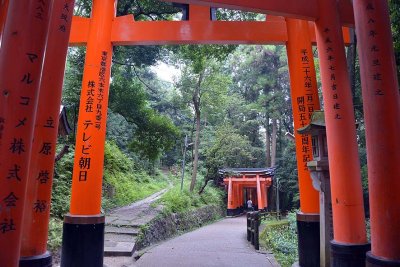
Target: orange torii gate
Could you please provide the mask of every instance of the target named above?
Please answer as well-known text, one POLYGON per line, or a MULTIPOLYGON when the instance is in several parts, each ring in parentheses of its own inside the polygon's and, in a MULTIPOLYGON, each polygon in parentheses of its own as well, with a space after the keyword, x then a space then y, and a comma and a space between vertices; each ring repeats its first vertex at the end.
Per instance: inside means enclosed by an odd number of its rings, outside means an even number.
MULTIPOLYGON (((65 223, 64 236, 81 238, 83 232, 88 237, 82 242, 69 238, 64 238, 63 254, 64 264, 69 265, 68 261, 92 262, 102 262, 102 236, 104 217, 99 215, 103 158, 102 146, 105 134, 105 119, 99 123, 99 119, 105 113, 107 100, 102 96, 108 95, 111 43, 120 44, 208 43, 258 44, 267 43, 278 44, 291 43, 304 53, 311 55, 311 42, 316 43, 312 24, 297 21, 296 34, 303 32, 306 37, 303 42, 291 42, 287 39, 296 40, 294 36, 286 33, 285 19, 270 16, 266 22, 226 22, 210 21, 209 8, 191 6, 190 12, 191 20, 179 22, 134 22, 132 16, 125 16, 120 19, 114 18, 115 11, 114 0, 108 0, 108 6, 101 5, 105 2, 95 1, 92 14, 92 19, 74 18, 73 28, 77 29, 71 35, 71 43, 75 45, 88 44, 88 49, 83 87, 90 87, 82 94, 81 109, 89 113, 91 108, 87 106, 90 97, 97 93, 96 118, 91 121, 89 116, 80 116, 82 126, 78 127, 78 148, 82 148, 82 156, 77 153, 75 163, 75 176, 72 196, 71 215, 66 216, 65 223), (73 250, 74 255, 68 256, 69 248, 79 245, 84 248, 98 244, 93 250, 97 252, 95 257, 89 253, 82 254, 85 249, 73 250), (88 175, 85 169, 89 170, 92 165, 96 166, 92 183, 86 183, 88 175), (100 85, 96 88, 96 82, 87 78, 88 75, 98 75, 100 85), (160 35, 159 31, 160 27, 172 28, 167 35, 160 35), (93 144, 101 146, 98 151, 92 151, 93 157, 87 156, 93 144), (96 130, 91 132, 85 131, 96 119, 96 130), (79 231, 74 235, 67 232, 71 228, 79 231), (112 41, 96 42, 101 39, 96 35, 112 41), (99 63, 93 55, 97 53, 101 59, 99 63), (153 34, 146 34, 139 29, 143 29, 153 34), (108 21, 108 26, 104 27, 104 20, 108 21), (118 31, 106 31, 106 29, 118 29, 118 31), (103 29, 100 33, 98 27, 103 29), (132 32, 140 34, 136 36, 132 32)), ((28 180, 29 188, 26 199, 23 194, 12 191, 4 201, 20 214, 22 207, 17 205, 17 200, 25 204, 25 218, 34 218, 36 226, 32 227, 32 223, 28 220, 20 227, 22 218, 11 214, 1 214, 4 218, 2 231, 4 235, 0 237, 0 246, 5 248, 0 255, 0 261, 13 265, 18 261, 19 247, 22 245, 20 266, 32 264, 48 264, 52 258, 46 251, 46 246, 50 196, 53 164, 51 160, 54 150, 57 121, 54 120, 59 103, 67 43, 65 38, 69 32, 72 12, 73 0, 66 0, 53 5, 52 1, 42 4, 53 8, 44 68, 47 72, 42 74, 38 116, 35 119, 35 109, 31 110, 30 119, 36 120, 35 140, 39 140, 33 150, 31 157, 34 163, 27 161, 19 163, 30 170, 30 175, 20 172, 19 166, 13 170, 3 164, 4 169, 18 178, 28 180), (15 241, 15 245, 6 245, 10 237, 15 241), (25 232, 21 243, 19 243, 22 231, 25 232), (49 104, 50 94, 53 101, 49 104)), ((2 3, 1 14, 6 14, 6 10, 17 18, 31 9, 22 9, 15 3, 11 3, 8 10, 7 1, 2 3)), ((7 43, 15 22, 9 22, 1 33, 7 43)), ((14 143, 11 152, 7 150, 7 146, 2 146, 4 159, 7 159, 8 153, 15 154, 14 143)), ((301 85, 303 77, 293 75, 292 83, 301 85)), ((10 56, 12 47, 4 45, 1 51, 10 56)), ((27 39, 31 38, 32 31, 22 31, 27 39)), ((306 177, 304 186, 313 190, 306 177)), ((24 153, 25 145, 20 141, 19 149, 24 153)), ((30 100, 24 96, 24 102, 15 100, 21 105, 30 100)), ((310 99, 310 103, 318 103, 318 97, 310 99)), ((316 202, 310 194, 307 203, 316 202)), ((3 26, 6 16, 2 16, 0 21, 3 26)), ((1 125, 2 129, 12 129, 6 125, 1 125)), ((11 189, 10 185, 6 184, 4 191, 11 189)), ((3 124, 13 120, 5 120, 1 116, 3 124)), ((30 84, 30 75, 24 78, 30 84)), ((32 139, 32 135, 27 135, 26 140, 32 139)), ((43 9, 32 3, 35 9, 43 9)), ((300 59, 301 55, 297 53, 294 57, 300 59)), ((309 72, 315 73, 313 65, 309 72)), ((7 67, 3 61, 3 71, 7 67)), ((10 159, 1 161, 12 163, 10 159)), ((19 121, 25 123, 25 117, 19 121)), ((7 112, 0 115, 7 117, 7 112)), ((18 86, 18 80, 13 83, 18 86)), ((303 194, 306 200, 308 194, 303 194)), ((21 184, 18 188, 23 189, 21 184)))
POLYGON ((227 215, 230 216, 234 216, 243 212, 247 200, 251 200, 253 204, 258 210, 262 210, 266 209, 268 205, 267 200, 267 189, 271 186, 274 169, 270 168, 229 168, 225 169, 219 170, 219 174, 223 176, 223 180, 228 192, 227 215))
MULTIPOLYGON (((295 109, 299 112, 294 122, 308 124, 307 114, 319 105, 316 97, 315 74, 311 60, 306 60, 311 53, 310 25, 294 18, 304 18, 316 21, 316 25, 320 56, 326 54, 326 58, 322 56, 321 69, 327 118, 328 138, 332 177, 338 177, 332 187, 332 198, 336 194, 338 200, 334 209, 335 235, 335 245, 339 250, 344 248, 353 253, 360 249, 361 260, 366 247, 365 228, 361 224, 363 214, 358 171, 354 130, 351 125, 353 118, 344 62, 343 43, 337 9, 340 8, 341 20, 345 24, 352 24, 352 9, 348 1, 339 1, 338 7, 335 0, 291 1, 293 5, 279 1, 267 1, 261 6, 254 1, 197 1, 198 3, 211 2, 233 2, 246 8, 246 3, 256 5, 257 11, 265 11, 287 16, 287 35, 285 36, 284 20, 278 18, 275 26, 282 31, 271 34, 250 35, 257 22, 245 26, 239 22, 210 22, 208 9, 192 6, 191 22, 133 22, 132 17, 115 18, 115 0, 94 0, 91 19, 74 19, 74 28, 79 27, 80 31, 73 31, 71 42, 75 44, 88 44, 82 96, 78 130, 72 193, 71 215, 66 217, 64 228, 63 267, 80 263, 102 266, 102 232, 104 228, 104 217, 100 215, 100 205, 104 139, 112 45, 183 43, 287 43, 292 87, 292 95, 297 94, 295 109), (92 254, 84 252, 87 247, 92 247, 92 254), (349 177, 350 184, 344 184, 345 176, 349 177), (305 107, 310 108, 307 113, 301 112, 305 107), (169 34, 164 36, 160 26, 169 34), (229 34, 220 33, 221 29, 226 30, 229 34), (311 71, 304 73, 304 66, 311 71), (350 166, 350 173, 343 171, 350 166), (88 238, 82 240, 82 233, 88 238), (310 101, 306 106, 305 99, 310 101)), ((30 153, 36 102, 40 64, 24 73, 25 64, 8 66, 9 58, 22 57, 19 44, 34 45, 28 42, 33 38, 39 40, 47 30, 45 11, 53 1, 42 1, 29 0, 27 5, 11 1, 7 10, 7 1, 1 1, 0 14, 9 14, 5 25, 5 15, 0 17, 0 33, 4 44, 0 53, 0 84, 3 94, 0 100, 0 171, 8 174, 6 182, 2 182, 1 197, 8 211, 0 213, 2 228, 0 236, 0 261, 15 267, 18 260, 21 232, 22 209, 20 204, 25 202, 24 189, 27 183, 30 153), (36 92, 20 96, 24 86, 29 86, 36 92), (17 23, 22 29, 20 35, 13 35, 17 23), (23 131, 11 130, 13 124, 23 126, 23 131), (40 19, 43 23, 35 24, 40 19)), ((382 137, 370 128, 369 149, 379 171, 387 171, 387 181, 394 189, 399 187, 399 179, 388 179, 398 173, 399 149, 394 135, 399 129, 399 106, 397 84, 393 75, 393 60, 386 2, 371 1, 359 1, 361 18, 372 16, 367 21, 372 28, 364 41, 364 52, 370 46, 367 42, 375 42, 370 51, 377 54, 368 73, 373 72, 374 89, 369 102, 378 97, 383 101, 376 108, 391 111, 385 120, 373 121, 372 125, 385 122, 385 128, 391 133, 383 135, 394 143, 387 142, 388 147, 382 146, 375 148, 373 142, 382 137), (384 39, 382 49, 378 47, 375 39, 377 23, 380 19, 384 21, 381 28, 384 39), (382 77, 383 70, 388 78, 383 82, 382 77), (384 152, 393 151, 390 158, 384 152), (390 86, 386 91, 381 86, 390 86)), ((371 218, 377 241, 367 261, 379 265, 398 260, 399 248, 392 242, 398 239, 394 230, 400 223, 392 204, 384 201, 383 206, 375 205, 374 212, 378 215, 388 209, 390 227, 379 227, 379 217, 371 218)), ((311 214, 319 211, 315 205, 317 193, 312 188, 306 174, 302 177, 299 167, 299 177, 302 211, 311 214)), ((307 159, 307 136, 302 136, 296 140, 298 158, 307 159)), ((68 32, 69 15, 64 8, 56 23, 58 31, 68 32)), ((399 197, 384 190, 382 182, 373 188, 378 195, 385 194, 387 199, 399 204, 399 197)), ((34 64, 43 52, 44 45, 43 41, 34 44, 40 49, 35 53, 25 52, 29 61, 34 64)), ((34 212, 48 212, 46 200, 36 199, 34 212)), ((44 142, 39 153, 51 153, 51 142, 44 142)), ((373 117, 369 106, 365 113, 373 117)), ((54 56, 62 61, 63 55, 54 56)), ((61 66, 59 72, 64 72, 61 66)), ((53 36, 49 40, 58 38, 53 36)))
MULTIPOLYGON (((80 233, 71 234, 69 230, 76 231, 76 224, 89 224, 81 218, 85 215, 88 221, 102 225, 103 216, 99 216, 101 196, 101 183, 103 160, 103 147, 98 144, 104 144, 105 130, 106 100, 102 94, 108 91, 109 84, 108 79, 111 56, 111 45, 182 44, 263 44, 290 44, 291 53, 291 81, 293 85, 293 93, 296 97, 306 99, 307 103, 296 103, 298 110, 307 107, 307 112, 297 112, 296 125, 303 126, 308 123, 314 109, 319 109, 319 103, 317 93, 315 69, 313 65, 311 43, 314 43, 314 25, 292 19, 286 23, 285 18, 269 16, 265 22, 240 22, 212 21, 210 17, 210 9, 205 7, 189 5, 189 21, 167 21, 145 22, 135 21, 132 15, 114 18, 115 12, 110 11, 112 4, 110 0, 107 7, 103 2, 94 2, 91 19, 74 17, 70 40, 71 45, 78 45, 87 44, 88 49, 83 80, 83 92, 81 96, 80 112, 76 147, 81 150, 76 151, 75 158, 70 215, 66 216, 64 236, 64 242, 63 253, 65 261, 76 259, 73 255, 69 255, 68 247, 76 246, 76 242, 70 238, 80 233), (97 102, 96 115, 92 114, 92 90, 103 98, 97 102), (103 31, 98 33, 97 24, 102 26, 103 31), (285 24, 291 25, 292 31, 288 32, 285 24), (305 66, 307 70, 304 74, 305 66)), ((303 218, 311 213, 314 218, 319 211, 318 200, 318 194, 312 186, 305 163, 311 156, 310 142, 308 136, 304 136, 300 139, 303 144, 298 150, 302 170, 299 172, 302 203, 303 218)), ((310 222, 306 221, 304 223, 318 228, 318 222, 310 222)), ((317 236, 307 238, 318 240, 317 236)), ((98 241, 99 247, 100 251, 102 245, 98 241)), ((97 262, 101 260, 100 254, 97 262)), ((95 235, 96 241, 99 235, 95 235)))
MULTIPOLYGON (((388 2, 384 0, 353 0, 356 32, 359 39, 358 46, 360 61, 367 143, 369 189, 370 195, 371 231, 372 249, 367 254, 367 265, 372 266, 400 266, 400 231, 400 214, 398 210, 400 203, 400 195, 396 193, 400 188, 400 143, 396 134, 400 129, 400 100, 389 17, 388 2)), ((336 255, 346 253, 350 254, 358 252, 362 258, 366 242, 359 169, 351 97, 342 39, 340 33, 340 22, 350 22, 346 7, 351 4, 349 0, 299 0, 277 1, 237 0, 176 0, 182 3, 191 3, 231 8, 312 20, 316 22, 316 27, 320 60, 329 152, 329 161, 331 176, 334 235, 332 247, 336 255)), ((334 256, 332 263, 336 264, 334 256)))

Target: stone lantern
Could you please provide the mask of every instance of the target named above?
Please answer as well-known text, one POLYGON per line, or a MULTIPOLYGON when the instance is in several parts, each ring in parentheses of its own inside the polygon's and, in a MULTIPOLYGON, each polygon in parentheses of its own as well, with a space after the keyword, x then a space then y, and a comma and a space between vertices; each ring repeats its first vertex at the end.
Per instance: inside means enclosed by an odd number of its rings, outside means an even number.
POLYGON ((307 164, 312 180, 314 188, 320 192, 320 266, 326 267, 330 266, 330 242, 333 238, 332 208, 331 203, 330 177, 329 172, 328 155, 326 133, 324 115, 324 111, 315 111, 312 116, 310 124, 309 124, 304 127, 297 130, 298 134, 311 134, 313 160, 309 161, 307 164))

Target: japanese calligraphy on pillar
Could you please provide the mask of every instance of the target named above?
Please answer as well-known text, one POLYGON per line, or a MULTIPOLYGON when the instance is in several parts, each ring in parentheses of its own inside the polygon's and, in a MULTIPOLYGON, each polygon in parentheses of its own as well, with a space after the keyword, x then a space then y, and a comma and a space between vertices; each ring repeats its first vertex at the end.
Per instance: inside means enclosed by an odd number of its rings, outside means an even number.
MULTIPOLYGON (((34 145, 34 149, 32 153, 38 153, 37 162, 37 168, 33 168, 34 172, 33 175, 36 182, 39 185, 38 198, 43 197, 44 193, 52 186, 50 182, 53 176, 53 172, 55 153, 56 140, 55 139, 58 129, 58 122, 54 119, 59 115, 49 111, 50 106, 47 106, 47 111, 39 107, 39 111, 48 114, 46 117, 39 113, 37 117, 37 122, 39 129, 35 129, 35 135, 41 135, 36 137, 39 143, 34 145)), ((58 26, 57 24, 58 31, 54 33, 59 38, 69 38, 61 35, 66 35, 68 27, 70 27, 70 21, 72 14, 70 13, 71 8, 69 2, 65 0, 61 10, 57 10, 55 15, 57 18, 58 26)), ((35 213, 45 213, 48 207, 47 200, 37 199, 32 207, 35 213)), ((46 90, 50 90, 45 86, 40 89, 44 91, 40 94, 46 95, 46 90)), ((54 88, 52 88, 52 93, 54 93, 54 88)), ((57 103, 57 113, 59 109, 57 103)), ((42 82, 48 81, 43 79, 42 82)), ((55 19, 53 16, 53 22, 55 19)), ((50 37, 54 38, 56 37, 52 36, 50 37)), ((41 98, 40 102, 42 102, 41 98)))
MULTIPOLYGON (((40 51, 32 49, 31 51, 26 51, 20 56, 24 59, 20 64, 20 69, 17 77, 14 81, 10 81, 11 86, 7 89, 3 91, 4 95, 15 101, 15 105, 10 108, 14 111, 7 119, 0 117, 0 137, 1 153, 5 153, 6 161, 1 163, 5 169, 0 178, 9 184, 10 191, 0 196, 0 215, 0 234, 5 234, 17 230, 19 220, 14 219, 13 210, 19 206, 19 201, 23 196, 24 193, 22 189, 26 181, 28 171, 27 164, 31 146, 31 137, 28 133, 33 124, 32 113, 37 97, 37 88, 41 65, 40 51), (3 134, 7 128, 9 134, 3 134)), ((40 20, 39 24, 43 23, 47 18, 48 6, 48 1, 38 0, 36 3, 36 9, 32 14, 35 20, 40 20)), ((51 146, 45 145, 43 152, 51 154, 51 146)))
POLYGON ((369 48, 372 56, 370 60, 369 64, 371 64, 374 70, 372 75, 369 77, 369 81, 373 86, 374 89, 372 93, 376 96, 384 96, 384 89, 382 85, 383 74, 381 70, 380 54, 379 41, 378 43, 379 34, 377 31, 377 24, 375 10, 373 3, 368 2, 365 7, 367 11, 368 17, 368 29, 367 27, 368 36, 371 40, 371 44, 372 44, 369 48))
POLYGON ((102 110, 104 95, 105 80, 107 61, 107 56, 108 56, 106 51, 103 51, 102 53, 100 69, 99 74, 99 82, 98 80, 99 89, 97 94, 96 117, 96 121, 95 126, 99 131, 101 127, 102 118, 103 118, 102 110))
POLYGON ((332 43, 333 43, 332 39, 333 39, 330 35, 330 30, 329 28, 325 28, 323 32, 324 34, 324 40, 326 47, 325 55, 321 55, 326 57, 329 66, 330 88, 331 92, 332 90, 333 106, 328 108, 333 108, 335 115, 335 119, 339 120, 342 119, 340 100, 340 96, 338 92, 336 77, 337 76, 335 62, 334 51, 332 43))
MULTIPOLYGON (((299 114, 298 118, 300 127, 303 127, 309 123, 312 115, 315 109, 315 101, 313 92, 317 90, 313 82, 315 79, 315 73, 313 69, 313 65, 309 62, 313 59, 313 54, 309 55, 309 51, 306 49, 301 49, 300 53, 301 61, 301 65, 303 76, 303 87, 304 89, 301 95, 297 97, 297 106, 299 114)), ((311 160, 310 138, 308 134, 301 134, 301 148, 303 167, 304 170, 308 170, 307 166, 307 162, 311 160)))
POLYGON ((95 120, 88 119, 83 122, 83 132, 82 139, 81 156, 79 159, 79 174, 78 179, 81 183, 87 181, 88 177, 88 172, 91 167, 91 159, 90 155, 92 146, 89 141, 92 137, 90 131, 92 126, 99 131, 102 127, 104 114, 103 113, 103 104, 104 94, 106 83, 107 59, 108 55, 108 51, 101 51, 100 67, 97 80, 93 79, 88 81, 86 91, 86 101, 85 112, 94 114, 94 116, 90 116, 95 120))
MULTIPOLYGON (((49 24, 49 12, 53 1, 45 0, 34 0, 30 1, 9 1, 8 10, 14 10, 7 13, 7 23, 5 24, 0 52, 0 118, 1 124, 0 159, 0 245, 2 249, 0 260, 2 266, 18 266, 20 251, 20 241, 22 236, 24 211, 27 195, 26 191, 29 174, 29 165, 33 144, 33 135, 38 99, 40 82, 49 24)), ((52 153, 47 144, 42 152, 52 153)))
POLYGON ((69 25, 70 11, 71 7, 70 7, 68 2, 64 3, 64 6, 59 19, 59 31, 66 33, 68 25, 69 25))
MULTIPOLYGON (((12 137, 8 140, 4 140, 4 146, 3 150, 7 149, 9 154, 6 168, 6 172, 2 173, 3 177, 10 185, 11 191, 0 197, 1 201, 1 209, 7 211, 2 213, 2 217, 0 220, 0 234, 4 234, 17 229, 17 224, 12 215, 14 210, 18 205, 18 201, 21 197, 20 190, 15 189, 23 185, 20 184, 26 182, 27 167, 25 162, 28 155, 30 143, 26 134, 29 130, 28 121, 31 125, 31 111, 34 105, 35 93, 36 80, 38 75, 35 71, 35 67, 40 67, 40 60, 37 52, 31 51, 26 51, 24 57, 26 62, 22 62, 25 66, 14 84, 18 84, 16 103, 19 107, 14 117, 15 121, 8 121, 14 129, 12 137)), ((43 19, 42 4, 40 0, 38 3, 39 10, 33 15, 38 19, 43 19)), ((4 118, 0 118, 0 138, 3 139, 3 133, 6 121, 4 118)), ((6 89, 4 94, 9 94, 6 89)))

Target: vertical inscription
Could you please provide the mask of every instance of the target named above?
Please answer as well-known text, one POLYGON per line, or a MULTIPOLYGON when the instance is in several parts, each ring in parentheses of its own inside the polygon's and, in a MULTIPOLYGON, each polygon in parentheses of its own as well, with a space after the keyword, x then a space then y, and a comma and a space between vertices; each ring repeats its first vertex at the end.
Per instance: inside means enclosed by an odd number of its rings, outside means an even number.
POLYGON ((329 108, 333 108, 336 120, 341 120, 343 117, 341 111, 340 96, 338 92, 338 87, 336 79, 337 73, 335 62, 334 52, 332 39, 331 35, 331 31, 329 27, 326 27, 323 32, 324 36, 324 40, 326 47, 325 55, 321 55, 326 57, 329 66, 328 68, 329 70, 328 75, 330 78, 330 88, 332 92, 333 103, 332 107, 326 107, 329 108))
MULTIPOLYGON (((313 85, 313 80, 315 80, 315 77, 313 77, 314 72, 311 65, 310 61, 313 61, 313 56, 306 48, 302 48, 300 52, 302 74, 303 76, 303 85, 302 83, 303 90, 301 94, 296 98, 297 107, 299 114, 298 118, 300 127, 303 127, 309 123, 312 115, 315 109, 314 103, 316 99, 314 99, 313 91, 316 90, 313 85)), ((310 138, 308 134, 301 134, 301 150, 302 156, 301 158, 303 169, 307 171, 307 162, 311 160, 310 138)))
POLYGON ((373 74, 369 77, 369 83, 373 85, 373 89, 370 93, 378 97, 385 95, 384 89, 382 85, 382 80, 383 82, 384 75, 381 70, 381 64, 380 57, 381 59, 379 44, 379 33, 377 30, 377 21, 376 23, 377 18, 374 6, 372 2, 368 2, 365 7, 368 15, 368 20, 367 27, 366 31, 368 32, 368 37, 372 43, 369 48, 372 56, 367 64, 371 64, 373 70, 373 74))

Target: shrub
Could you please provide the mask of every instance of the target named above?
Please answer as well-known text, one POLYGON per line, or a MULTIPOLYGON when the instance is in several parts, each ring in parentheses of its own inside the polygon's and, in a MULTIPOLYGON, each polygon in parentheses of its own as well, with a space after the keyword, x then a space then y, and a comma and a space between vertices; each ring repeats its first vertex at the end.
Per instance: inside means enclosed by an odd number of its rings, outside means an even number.
POLYGON ((296 226, 296 221, 295 212, 290 212, 287 220, 277 221, 267 221, 266 226, 264 230, 260 236, 260 244, 267 249, 272 251, 274 255, 277 260, 283 267, 290 266, 298 259, 297 239, 296 226))

